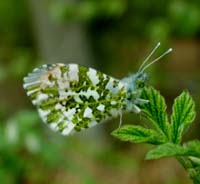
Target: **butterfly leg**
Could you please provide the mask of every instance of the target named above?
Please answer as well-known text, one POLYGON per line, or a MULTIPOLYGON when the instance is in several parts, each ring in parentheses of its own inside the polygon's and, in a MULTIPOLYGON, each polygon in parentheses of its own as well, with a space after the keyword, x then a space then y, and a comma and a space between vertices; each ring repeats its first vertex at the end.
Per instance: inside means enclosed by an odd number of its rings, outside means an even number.
POLYGON ((119 113, 120 120, 118 128, 120 128, 122 124, 122 117, 123 115, 121 110, 119 113))
POLYGON ((134 103, 132 107, 134 112, 136 113, 140 113, 141 111, 141 109, 136 105, 134 103))
POLYGON ((150 101, 148 100, 146 100, 144 99, 138 98, 136 101, 137 104, 142 105, 146 104, 150 101))

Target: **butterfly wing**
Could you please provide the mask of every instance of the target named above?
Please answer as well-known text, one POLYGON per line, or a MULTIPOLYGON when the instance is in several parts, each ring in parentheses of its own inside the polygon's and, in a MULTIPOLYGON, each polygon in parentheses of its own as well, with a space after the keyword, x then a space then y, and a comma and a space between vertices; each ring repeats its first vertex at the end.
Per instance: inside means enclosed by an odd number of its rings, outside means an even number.
POLYGON ((75 64, 53 64, 51 65, 43 65, 42 67, 34 69, 32 73, 29 73, 27 77, 24 78, 24 87, 28 96, 30 96, 33 104, 37 107, 39 113, 44 122, 48 124, 53 130, 60 132, 65 135, 67 135, 75 131, 79 131, 85 128, 93 126, 100 122, 118 114, 123 107, 126 96, 126 84, 96 70, 75 64))

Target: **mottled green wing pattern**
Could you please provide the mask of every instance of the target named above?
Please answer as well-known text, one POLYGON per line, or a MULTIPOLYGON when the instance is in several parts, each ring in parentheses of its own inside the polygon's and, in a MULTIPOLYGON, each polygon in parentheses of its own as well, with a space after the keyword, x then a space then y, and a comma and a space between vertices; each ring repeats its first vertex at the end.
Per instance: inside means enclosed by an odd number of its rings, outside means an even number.
POLYGON ((27 77, 24 78, 24 88, 26 89, 27 95, 31 97, 32 102, 37 108, 40 115, 44 122, 48 124, 52 129, 61 133, 67 135, 75 131, 79 131, 86 128, 93 126, 102 121, 114 116, 118 115, 123 108, 125 102, 127 89, 127 84, 102 73, 91 68, 89 68, 75 64, 53 64, 51 65, 43 65, 42 67, 34 69, 32 73, 29 73, 27 77))

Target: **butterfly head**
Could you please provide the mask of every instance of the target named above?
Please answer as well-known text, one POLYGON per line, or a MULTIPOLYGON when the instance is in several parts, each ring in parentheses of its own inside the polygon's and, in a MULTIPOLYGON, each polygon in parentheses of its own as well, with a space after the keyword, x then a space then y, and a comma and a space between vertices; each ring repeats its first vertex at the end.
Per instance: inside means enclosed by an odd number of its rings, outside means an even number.
POLYGON ((138 72, 134 74, 133 74, 128 77, 123 79, 123 80, 127 85, 127 89, 128 99, 129 97, 131 98, 136 96, 139 95, 141 90, 146 86, 148 78, 148 75, 146 73, 142 72, 138 72))
POLYGON ((147 74, 143 72, 139 72, 135 74, 134 77, 134 81, 133 82, 135 86, 135 89, 140 89, 145 87, 147 82, 148 78, 147 74))
POLYGON ((128 101, 134 102, 137 101, 141 93, 142 87, 143 89, 146 85, 148 77, 146 73, 144 71, 148 68, 153 64, 172 51, 172 49, 171 48, 166 51, 161 55, 149 63, 148 62, 151 56, 153 55, 160 45, 160 43, 158 43, 148 56, 146 58, 143 62, 138 71, 138 72, 124 79, 124 80, 127 84, 127 97, 128 101))

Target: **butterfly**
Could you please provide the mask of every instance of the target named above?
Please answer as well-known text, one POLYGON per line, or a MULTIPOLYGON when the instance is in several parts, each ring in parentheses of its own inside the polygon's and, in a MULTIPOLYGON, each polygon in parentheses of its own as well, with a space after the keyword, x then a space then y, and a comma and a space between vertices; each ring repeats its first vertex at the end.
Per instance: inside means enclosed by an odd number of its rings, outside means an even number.
POLYGON ((74 132, 77 132, 95 125, 110 118, 118 115, 125 111, 138 113, 142 110, 137 105, 145 103, 148 101, 140 98, 142 88, 146 85, 147 75, 144 71, 151 65, 173 50, 171 48, 166 51, 162 55, 146 65, 145 65, 149 59, 160 45, 160 43, 158 43, 141 65, 138 72, 120 80, 116 79, 97 70, 76 64, 64 64, 60 63, 54 64, 46 64, 38 68, 36 68, 24 78, 24 82, 23 86, 27 94, 31 99, 32 102, 36 107, 43 121, 53 130, 59 132, 64 135, 68 135, 74 132))

